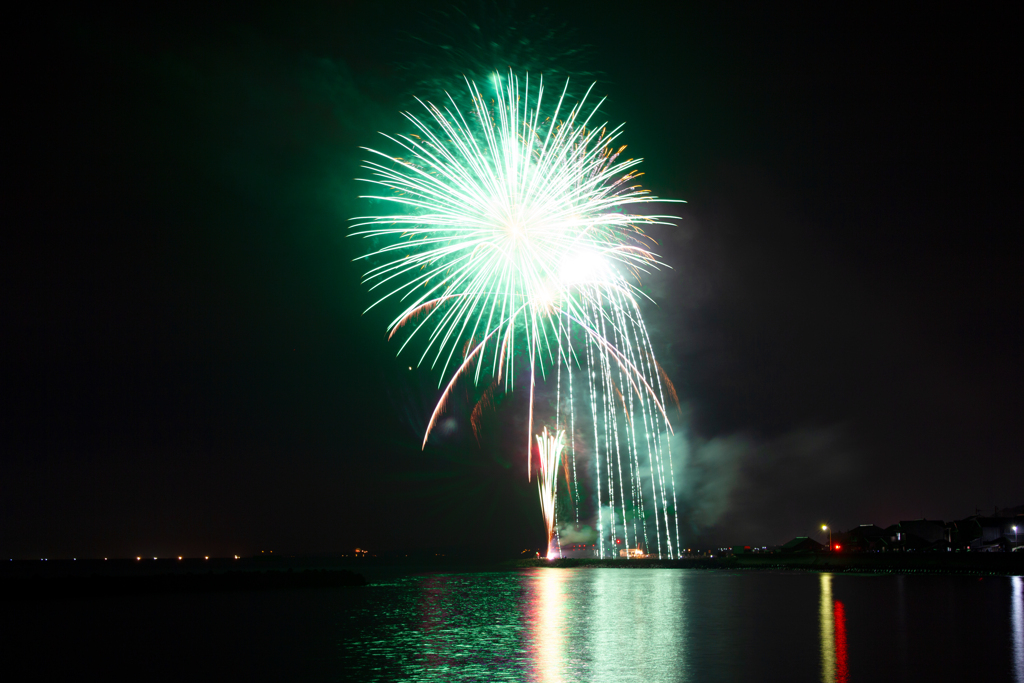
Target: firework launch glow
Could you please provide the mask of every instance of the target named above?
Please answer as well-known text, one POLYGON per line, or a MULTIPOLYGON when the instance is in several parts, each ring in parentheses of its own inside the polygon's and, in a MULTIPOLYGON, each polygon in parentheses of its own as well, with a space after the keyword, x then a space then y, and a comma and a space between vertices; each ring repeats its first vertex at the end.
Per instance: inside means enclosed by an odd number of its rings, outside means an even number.
POLYGON ((536 436, 539 454, 538 488, 542 512, 547 530, 547 557, 551 558, 559 552, 558 544, 553 549, 551 543, 557 533, 556 522, 557 484, 562 451, 564 450, 564 431, 559 431, 555 434, 550 434, 545 426, 542 433, 536 436))
POLYGON ((400 149, 392 154, 366 148, 374 160, 364 163, 376 193, 364 197, 391 210, 387 213, 354 219, 354 234, 372 240, 375 248, 361 258, 373 262, 363 281, 381 295, 370 308, 392 299, 401 302, 402 311, 389 325, 390 338, 403 331, 399 353, 416 340, 422 348, 417 362, 440 370, 442 393, 424 433, 424 448, 459 379, 488 386, 481 401, 489 401, 495 391, 512 391, 516 381, 528 383, 529 409, 526 448, 528 476, 532 477, 535 399, 539 385, 554 389, 554 415, 538 416, 554 422, 554 433, 538 435, 542 508, 550 537, 558 516, 579 523, 580 499, 576 455, 589 456, 595 491, 599 556, 606 557, 623 544, 673 558, 678 554, 679 533, 665 396, 675 399, 674 389, 657 363, 639 305, 641 275, 662 265, 641 225, 668 224, 675 217, 632 212, 657 200, 637 183, 639 159, 622 159, 621 128, 594 121, 603 100, 588 108, 589 91, 577 104, 566 103, 567 84, 553 106, 545 105, 543 80, 511 75, 492 77, 493 98, 484 98, 476 84, 466 81, 474 108, 464 113, 449 96, 444 107, 421 100, 426 116, 404 114, 416 132, 385 137, 400 149), (556 476, 563 450, 567 494, 560 514, 556 476))

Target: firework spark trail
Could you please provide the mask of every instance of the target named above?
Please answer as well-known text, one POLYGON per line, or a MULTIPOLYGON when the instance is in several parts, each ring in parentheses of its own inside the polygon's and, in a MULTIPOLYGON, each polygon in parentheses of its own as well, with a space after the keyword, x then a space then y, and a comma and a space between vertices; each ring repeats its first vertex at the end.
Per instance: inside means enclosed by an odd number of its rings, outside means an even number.
MULTIPOLYGON (((678 509, 675 478, 674 474, 675 470, 671 452, 671 439, 666 439, 666 447, 669 463, 669 470, 671 478, 673 513, 676 535, 676 555, 681 558, 681 540, 679 532, 678 509)), ((661 397, 662 405, 664 405, 664 396, 662 386, 662 377, 669 388, 670 395, 675 401, 678 409, 679 403, 675 389, 653 355, 649 355, 649 361, 658 368, 654 376, 658 385, 659 396, 661 397)), ((648 347, 650 347, 649 337, 646 328, 641 326, 648 347)))
MULTIPOLYGON (((623 486, 623 481, 618 423, 614 401, 614 397, 606 392, 606 424, 610 422, 611 428, 611 434, 605 437, 614 448, 614 458, 618 474, 619 496, 623 526, 623 535, 629 548, 629 536, 626 515, 626 507, 623 486)), ((610 385, 615 393, 621 400, 621 393, 615 385, 611 375, 612 368, 610 363, 604 363, 604 369, 606 386, 610 385)), ((605 316, 601 316, 601 332, 603 336, 608 336, 608 331, 605 324, 605 316)), ((612 453, 610 448, 608 452, 610 462, 612 453)), ((618 366, 621 382, 621 365, 618 366)), ((623 408, 625 413, 625 403, 623 399, 623 408)), ((614 484, 612 484, 612 492, 614 495, 614 484)), ((614 506, 611 512, 614 516, 614 506)), ((613 333, 613 338, 618 336, 613 333)))
MULTIPOLYGON (((640 469, 639 452, 639 447, 637 443, 634 423, 631 427, 631 435, 635 467, 638 474, 635 485, 638 502, 638 509, 644 511, 643 483, 639 476, 640 469)), ((623 311, 619 311, 619 316, 630 319, 630 324, 629 328, 636 336, 636 329, 635 320, 630 316, 626 316, 623 311)), ((644 548, 648 550, 650 549, 647 529, 647 525, 643 524, 644 540, 644 548)), ((630 410, 633 411, 633 405, 634 395, 631 391, 630 395, 630 410)), ((643 397, 638 395, 636 399, 639 405, 643 406, 643 397)), ((646 412, 643 417, 646 423, 646 412)), ((622 328, 626 329, 625 323, 622 328)), ((645 428, 645 435, 648 433, 645 428)))
MULTIPOLYGON (((529 365, 528 476, 532 476, 532 442, 536 394, 556 363, 555 434, 569 427, 570 443, 561 445, 573 459, 570 495, 579 522, 573 363, 587 374, 589 393, 578 400, 590 403, 600 554, 605 554, 602 488, 607 495, 609 540, 614 553, 620 513, 625 544, 648 542, 648 518, 644 506, 643 458, 650 478, 655 536, 660 556, 663 539, 670 555, 678 540, 678 518, 674 544, 669 519, 669 484, 675 513, 675 481, 667 481, 660 432, 670 432, 661 373, 639 310, 639 276, 661 265, 640 225, 671 224, 672 216, 631 214, 632 206, 660 201, 637 184, 639 159, 620 159, 622 126, 593 123, 602 101, 586 110, 587 95, 574 105, 565 101, 568 82, 552 108, 545 105, 543 79, 534 87, 510 73, 507 78, 493 77, 494 96, 489 105, 475 83, 466 82, 474 106, 465 114, 450 95, 444 107, 420 100, 427 117, 403 114, 416 132, 384 136, 401 150, 397 156, 365 148, 374 158, 363 165, 372 175, 364 181, 385 191, 365 197, 396 211, 355 219, 356 235, 384 243, 360 258, 374 260, 363 281, 382 293, 369 308, 393 298, 405 308, 389 325, 389 340, 401 328, 405 336, 398 351, 421 339, 419 363, 440 369, 443 391, 424 434, 424 447, 458 380, 471 377, 475 384, 489 371, 487 392, 515 390, 516 356, 522 355, 529 365), (566 371, 567 391, 562 390, 562 364, 566 371)), ((538 474, 557 496, 556 472, 542 462, 538 474)), ((549 531, 553 528, 557 501, 550 499, 549 531)))
MULTIPOLYGON (((561 384, 562 363, 560 358, 557 363, 556 396, 555 432, 563 437, 562 441, 564 442, 564 430, 560 430, 561 384)), ((557 511, 557 497, 552 503, 554 532, 555 531, 556 548, 560 551, 561 547, 560 536, 558 528, 557 511)), ((559 350, 561 349, 561 325, 559 316, 559 325, 557 333, 556 345, 559 350)), ((568 476, 568 472, 566 472, 566 482, 567 488, 569 487, 568 476)), ((548 554, 550 555, 550 529, 549 534, 548 554)), ((555 496, 557 493, 557 486, 554 490, 555 496)), ((557 470, 553 476, 557 477, 557 470)))
POLYGON ((597 412, 597 401, 594 397, 596 393, 594 383, 595 369, 593 344, 586 344, 588 385, 590 390, 591 413, 594 430, 594 441, 593 448, 596 473, 597 517, 599 552, 600 556, 604 557, 604 517, 602 513, 601 496, 601 459, 600 439, 598 431, 599 427, 597 412))
MULTIPOLYGON (((636 528, 638 522, 643 516, 636 511, 642 511, 642 503, 637 494, 637 488, 639 468, 634 466, 638 456, 635 435, 635 426, 632 419, 628 419, 626 435, 627 458, 630 474, 630 495, 634 513, 634 539, 639 545, 639 539, 636 528)), ((632 347, 629 335, 630 328, 626 326, 621 307, 617 307, 614 311, 619 329, 627 332, 622 337, 628 355, 632 356, 632 347)), ((624 405, 624 410, 627 417, 633 413, 633 393, 627 391, 628 405, 624 405)), ((619 371, 620 385, 622 382, 622 371, 620 366, 619 371)), ((647 539, 645 534, 643 547, 647 548, 647 539)))
MULTIPOLYGON (((579 499, 578 480, 576 467, 575 436, 575 416, 573 398, 572 367, 572 360, 573 352, 571 339, 566 333, 566 348, 560 363, 566 366, 568 382, 568 403, 567 410, 569 417, 569 445, 572 462, 572 488, 576 525, 579 525, 579 499)), ((559 316, 559 325, 562 330, 561 316, 559 316)), ((566 324, 567 329, 569 320, 567 313, 566 324)))

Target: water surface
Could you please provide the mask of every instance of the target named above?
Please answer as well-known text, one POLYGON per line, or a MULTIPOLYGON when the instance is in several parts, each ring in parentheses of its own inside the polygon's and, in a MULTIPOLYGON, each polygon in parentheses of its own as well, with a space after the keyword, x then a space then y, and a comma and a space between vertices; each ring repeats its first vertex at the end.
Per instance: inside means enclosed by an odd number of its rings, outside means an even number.
POLYGON ((648 683, 675 681, 1010 681, 1024 683, 1024 584, 1021 577, 843 575, 758 571, 736 572, 683 569, 536 569, 515 572, 419 575, 395 578, 363 588, 304 589, 214 594, 132 596, 13 602, 3 605, 5 669, 40 679, 94 670, 161 680, 184 677, 314 681, 641 681, 648 683))
POLYGON ((350 615, 352 636, 344 646, 347 663, 372 678, 417 680, 596 681, 709 681, 776 680, 808 681, 1001 680, 1024 682, 1021 577, 858 576, 804 573, 742 572, 660 569, 540 569, 517 573, 446 575, 410 578, 374 588, 363 612, 350 615))

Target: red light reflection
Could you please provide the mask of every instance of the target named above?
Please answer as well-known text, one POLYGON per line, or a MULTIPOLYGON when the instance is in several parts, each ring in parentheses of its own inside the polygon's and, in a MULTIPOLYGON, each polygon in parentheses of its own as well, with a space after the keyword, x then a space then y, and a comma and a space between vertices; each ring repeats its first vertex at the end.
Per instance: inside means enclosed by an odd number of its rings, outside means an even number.
POLYGON ((835 679, 836 683, 848 683, 849 679, 848 668, 848 659, 844 604, 837 600, 834 604, 833 612, 834 624, 835 656, 835 679))

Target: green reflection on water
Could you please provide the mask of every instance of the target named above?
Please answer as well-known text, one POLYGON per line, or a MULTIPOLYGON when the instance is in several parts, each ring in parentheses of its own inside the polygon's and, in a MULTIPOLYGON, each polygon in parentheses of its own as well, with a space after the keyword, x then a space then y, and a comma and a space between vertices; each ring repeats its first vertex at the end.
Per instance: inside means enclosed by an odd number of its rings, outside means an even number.
MULTIPOLYGON (((394 607, 397 619, 382 637, 367 646, 378 649, 387 661, 379 670, 391 670, 405 680, 473 680, 518 681, 523 679, 519 664, 523 626, 518 607, 522 599, 522 587, 515 574, 495 574, 483 576, 438 575, 418 578, 412 594, 402 596, 394 607)), ((371 648, 366 654, 375 654, 371 648)))
POLYGON ((685 616, 687 607, 683 589, 685 574, 652 569, 648 570, 615 570, 582 575, 592 582, 593 590, 589 618, 586 623, 586 638, 594 663, 594 674, 589 680, 605 681, 629 679, 650 681, 685 680, 685 616))
POLYGON ((638 680, 651 682, 687 680, 685 572, 666 570, 537 569, 524 572, 466 575, 440 575, 412 578, 376 588, 382 597, 368 608, 371 614, 353 615, 353 619, 373 618, 375 627, 361 631, 364 637, 343 644, 363 680, 534 681, 541 683, 638 680))

